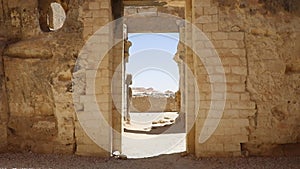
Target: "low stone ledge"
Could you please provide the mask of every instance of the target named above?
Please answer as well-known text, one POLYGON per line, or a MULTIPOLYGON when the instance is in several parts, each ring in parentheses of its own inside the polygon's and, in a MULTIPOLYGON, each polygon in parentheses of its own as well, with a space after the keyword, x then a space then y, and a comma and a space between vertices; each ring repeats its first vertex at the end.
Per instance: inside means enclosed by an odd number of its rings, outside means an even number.
POLYGON ((31 39, 18 42, 10 45, 5 49, 4 54, 5 56, 14 58, 33 59, 49 59, 53 57, 53 52, 52 54, 51 48, 49 44, 49 39, 41 38, 37 38, 39 39, 31 39))

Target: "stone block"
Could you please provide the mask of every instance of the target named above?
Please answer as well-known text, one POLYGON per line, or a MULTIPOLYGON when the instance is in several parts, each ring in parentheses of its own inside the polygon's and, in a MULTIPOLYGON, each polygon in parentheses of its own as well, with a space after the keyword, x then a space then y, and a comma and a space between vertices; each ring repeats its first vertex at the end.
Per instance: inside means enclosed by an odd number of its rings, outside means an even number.
POLYGON ((212 17, 212 22, 214 23, 218 23, 219 21, 219 15, 215 14, 217 15, 211 15, 212 17))
POLYGON ((240 75, 236 75, 228 74, 230 75, 226 75, 226 82, 229 83, 238 83, 242 82, 242 79, 240 75))
POLYGON ((220 143, 215 143, 217 144, 208 144, 207 146, 207 150, 211 152, 223 152, 224 150, 224 144, 220 143))
POLYGON ((239 117, 242 118, 247 118, 253 116, 254 116, 257 111, 258 110, 239 110, 239 117))
POLYGON ((204 24, 205 23, 211 23, 212 21, 212 17, 208 15, 203 15, 205 16, 199 16, 201 17, 197 18, 195 22, 198 23, 204 24))
POLYGON ((76 151, 75 153, 78 155, 87 156, 93 156, 106 157, 110 157, 110 153, 104 150, 97 145, 95 144, 77 144, 76 151))
POLYGON ((247 67, 243 66, 233 66, 231 67, 231 71, 233 74, 242 75, 247 75, 248 72, 247 67))
POLYGON ((222 58, 222 64, 224 65, 228 65, 233 66, 240 65, 240 61, 239 58, 235 57, 224 57, 226 58, 222 58))
MULTIPOLYGON (((89 2, 89 9, 95 10, 100 9, 100 3, 98 2, 89 2)), ((101 4, 102 6, 102 3, 101 4)))
POLYGON ((216 23, 205 23, 207 24, 203 24, 203 31, 208 32, 213 32, 218 31, 218 24, 216 23))
POLYGON ((230 48, 228 49, 233 48, 239 48, 239 41, 233 40, 224 40, 222 41, 223 45, 222 47, 225 48, 230 48))
POLYGON ((241 83, 242 84, 232 84, 228 85, 231 87, 229 88, 228 86, 228 90, 232 92, 245 92, 246 88, 245 84, 241 83))
POLYGON ((240 97, 239 93, 229 92, 227 92, 226 95, 226 100, 235 100, 236 101, 240 99, 240 97))
POLYGON ((204 14, 207 15, 211 15, 219 13, 218 12, 218 7, 217 6, 213 6, 209 7, 207 6, 205 7, 204 8, 204 14))
POLYGON ((223 129, 225 130, 225 135, 231 136, 236 135, 240 135, 241 133, 241 131, 239 127, 233 128, 232 126, 231 128, 227 128, 223 129))
POLYGON ((234 127, 245 127, 249 126, 249 119, 234 119, 232 120, 233 126, 234 127))
POLYGON ((228 33, 226 32, 212 32, 212 39, 215 40, 224 40, 228 39, 228 33))
POLYGON ((247 133, 244 133, 240 135, 236 135, 232 136, 233 143, 234 142, 245 143, 249 141, 249 139, 248 135, 245 134, 247 133))
POLYGON ((239 102, 231 102, 231 107, 234 109, 242 109, 240 110, 247 109, 255 109, 256 105, 255 102, 249 101, 241 101, 239 102))
POLYGON ((245 57, 246 55, 246 50, 244 49, 231 49, 231 53, 235 56, 241 57, 245 57))
POLYGON ((102 8, 100 9, 110 9, 110 1, 106 0, 101 0, 101 2, 99 3, 101 3, 100 7, 102 8))
POLYGON ((198 7, 210 7, 211 5, 211 0, 196 0, 195 2, 195 6, 198 7))
POLYGON ((101 9, 99 10, 93 10, 92 12, 92 16, 95 18, 103 17, 107 17, 110 13, 109 14, 109 10, 105 9, 101 9))
POLYGON ((240 96, 240 100, 245 101, 249 101, 250 99, 250 94, 248 93, 242 93, 240 96))
POLYGON ((238 143, 227 143, 225 144, 224 145, 224 151, 240 151, 241 149, 240 144, 238 143))
POLYGON ((223 118, 228 119, 236 119, 240 118, 239 113, 239 111, 237 110, 225 110, 223 114, 223 118))
POLYGON ((244 36, 245 33, 243 32, 230 32, 228 35, 228 39, 233 40, 238 40, 243 41, 244 39, 245 34, 244 36))

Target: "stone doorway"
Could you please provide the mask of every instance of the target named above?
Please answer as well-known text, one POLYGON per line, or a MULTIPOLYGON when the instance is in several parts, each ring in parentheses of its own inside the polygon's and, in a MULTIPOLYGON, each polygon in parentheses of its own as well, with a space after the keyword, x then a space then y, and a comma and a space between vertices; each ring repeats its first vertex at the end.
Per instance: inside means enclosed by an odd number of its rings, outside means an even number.
MULTIPOLYGON (((128 60, 127 55, 128 57, 128 50, 126 47, 129 47, 127 41, 126 43, 127 33, 169 33, 169 32, 178 34, 178 40, 181 38, 185 38, 185 30, 183 27, 182 23, 178 22, 180 19, 178 18, 185 18, 185 1, 181 1, 174 6, 163 7, 162 4, 151 5, 147 4, 136 4, 130 1, 124 1, 124 13, 126 29, 124 37, 125 41, 124 45, 125 57, 124 61, 128 60), (142 24, 145 20, 149 20, 148 24, 142 24), (162 26, 158 23, 163 23, 166 22, 169 24, 162 24, 167 26, 162 26), (149 23, 155 23, 150 26, 149 23), (161 16, 165 14, 165 18, 161 16), (167 18, 171 16, 171 19, 167 18)), ((181 60, 179 56, 186 52, 184 46, 178 44, 177 49, 178 47, 177 56, 173 58, 177 63, 180 70, 179 74, 181 78, 179 86, 181 91, 178 90, 177 95, 179 95, 179 107, 177 112, 180 116, 180 122, 179 126, 182 125, 183 131, 179 137, 183 137, 182 144, 180 150, 174 150, 173 152, 187 151, 187 145, 189 145, 188 151, 193 153, 194 141, 194 131, 192 128, 187 137, 187 131, 185 127, 186 125, 187 106, 183 106, 187 103, 187 91, 186 76, 184 75, 185 71, 186 73, 184 64, 187 60, 181 60)), ((124 112, 127 108, 126 105, 127 98, 125 90, 125 82, 126 78, 125 63, 122 63, 124 70, 122 67, 122 77, 123 81, 122 84, 123 88, 122 107, 122 113, 124 116, 124 112)), ((113 147, 119 147, 126 155, 126 146, 122 145, 117 139, 113 139, 113 147)), ((118 138, 122 143, 126 142, 124 138, 119 138, 120 137, 121 136, 117 135, 113 138, 118 138)), ((122 124, 122 126, 122 136, 124 129, 122 124)), ((124 122, 124 117, 120 121, 124 122)), ((172 138, 169 140, 177 140, 172 138)), ((155 155, 160 155, 158 154, 152 154, 155 155)), ((178 127, 178 124, 175 125, 178 127)), ((124 28, 123 31, 124 34, 124 28)))
POLYGON ((125 62, 125 78, 124 97, 125 106, 123 114, 122 151, 128 158, 143 158, 167 154, 177 153, 186 151, 186 127, 184 113, 180 112, 180 98, 179 83, 180 79, 179 74, 179 65, 175 60, 178 53, 179 33, 135 33, 129 34, 127 43, 131 45, 130 50, 125 48, 125 62))

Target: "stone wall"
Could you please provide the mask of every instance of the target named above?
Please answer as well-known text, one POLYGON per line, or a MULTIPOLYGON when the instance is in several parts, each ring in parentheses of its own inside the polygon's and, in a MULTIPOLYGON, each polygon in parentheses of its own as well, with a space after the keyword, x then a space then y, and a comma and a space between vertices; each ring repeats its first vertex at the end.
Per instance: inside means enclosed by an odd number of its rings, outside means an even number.
MULTIPOLYGON (((7 146, 7 126, 8 116, 8 112, 7 107, 8 109, 7 103, 6 90, 5 79, 3 57, 4 56, 0 55, 0 143, 0 152, 4 152, 6 150, 7 146)), ((5 43, 5 39, 1 39, 0 42, 0 52, 2 53, 5 46, 4 43, 5 43)))
POLYGON ((180 105, 179 107, 177 104, 175 98, 169 97, 168 98, 162 97, 157 97, 146 96, 142 97, 133 97, 131 103, 130 111, 133 112, 179 112, 180 105))
MULTIPOLYGON (((122 59, 123 43, 118 36, 111 39, 112 32, 108 29, 105 33, 96 35, 97 39, 93 44, 107 50, 112 44, 117 43, 105 56, 100 65, 96 65, 97 56, 88 54, 80 62, 80 68, 74 69, 80 51, 85 43, 99 28, 115 18, 119 12, 114 11, 109 0, 76 0, 72 1, 56 0, 43 1, 39 0, 26 1, 20 0, 1 0, 0 7, 0 152, 20 152, 29 151, 41 153, 61 153, 87 155, 109 156, 110 152, 105 151, 112 149, 119 150, 121 146, 121 138, 119 133, 121 129, 120 98, 121 94, 122 74, 119 68, 122 59), (51 2, 58 2, 64 7, 66 14, 66 20, 62 28, 56 31, 42 31, 40 18, 42 6, 51 2), (110 127, 98 125, 103 123, 94 118, 94 110, 90 108, 94 92, 96 96, 96 102, 107 122, 116 132, 112 131, 110 127), (79 120, 82 116, 95 134, 88 136, 79 120), (74 101, 72 97, 73 92, 72 85, 82 83, 79 94, 74 101), (72 78, 80 77, 84 81, 72 82, 72 78), (112 78, 115 72, 118 80, 113 83, 112 78), (100 142, 103 148, 98 147, 95 142, 100 142), (113 96, 117 96, 118 100, 113 100, 113 96), (87 62, 89 66, 85 68, 87 62)), ((226 103, 224 114, 216 131, 207 142, 200 144, 198 137, 203 127, 211 101, 211 86, 209 82, 207 71, 203 63, 192 50, 185 47, 184 51, 179 51, 181 56, 196 78, 200 93, 200 98, 196 98, 196 88, 190 84, 181 87, 181 113, 187 113, 187 127, 191 129, 188 134, 188 152, 194 153, 198 156, 227 156, 283 154, 287 152, 279 147, 289 144, 299 145, 299 137, 300 63, 299 56, 300 50, 299 41, 300 19, 295 8, 291 11, 284 8, 275 8, 275 12, 266 7, 270 1, 247 1, 195 0, 186 2, 185 18, 193 23, 206 34, 215 47, 222 61, 226 75, 227 86, 226 103), (201 106, 195 125, 192 120, 196 117, 196 102, 201 106)), ((183 35, 191 30, 180 30, 181 38, 192 41, 194 37, 190 34, 183 35)), ((182 17, 181 7, 170 7, 169 10, 182 17)), ((194 77, 188 75, 181 78, 181 83, 194 77)), ((193 41, 194 46, 201 48, 204 44, 200 42, 193 41)), ((219 73, 218 68, 210 71, 219 73)), ((213 91, 218 91, 217 86, 213 91)), ((183 72, 184 67, 180 65, 183 72)))
MULTIPOLYGON (((227 84, 227 101, 223 117, 217 130, 211 138, 204 144, 199 144, 197 148, 197 154, 200 156, 210 156, 213 154, 230 156, 241 155, 241 152, 247 155, 265 155, 274 153, 272 149, 282 144, 299 143, 299 127, 297 124, 299 108, 299 95, 297 93, 299 89, 299 74, 298 69, 295 63, 299 63, 299 31, 299 17, 285 12, 279 9, 278 14, 272 14, 264 11, 263 4, 259 4, 258 1, 220 1, 200 0, 195 3, 194 23, 210 38, 220 56, 225 69, 227 84)), ((207 78, 207 73, 205 76, 205 69, 200 61, 200 66, 197 67, 200 76, 198 76, 199 89, 204 93, 210 90, 208 85, 204 83, 207 78)), ((205 109, 210 103, 202 101, 210 99, 209 91, 207 95, 202 95, 200 106, 200 114, 206 119, 205 109)), ((197 124, 198 134, 203 123, 200 116, 197 124)))

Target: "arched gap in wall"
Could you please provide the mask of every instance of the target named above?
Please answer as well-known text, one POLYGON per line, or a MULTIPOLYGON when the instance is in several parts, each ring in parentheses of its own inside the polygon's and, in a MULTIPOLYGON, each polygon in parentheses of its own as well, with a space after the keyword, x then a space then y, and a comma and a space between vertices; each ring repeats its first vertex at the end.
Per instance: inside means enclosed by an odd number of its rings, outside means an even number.
POLYGON ((63 1, 57 2, 52 0, 48 1, 43 0, 39 0, 38 9, 39 7, 39 12, 40 16, 39 17, 39 21, 40 27, 43 32, 47 32, 54 31, 58 30, 62 28, 66 19, 67 4, 69 4, 65 1, 63 1))

